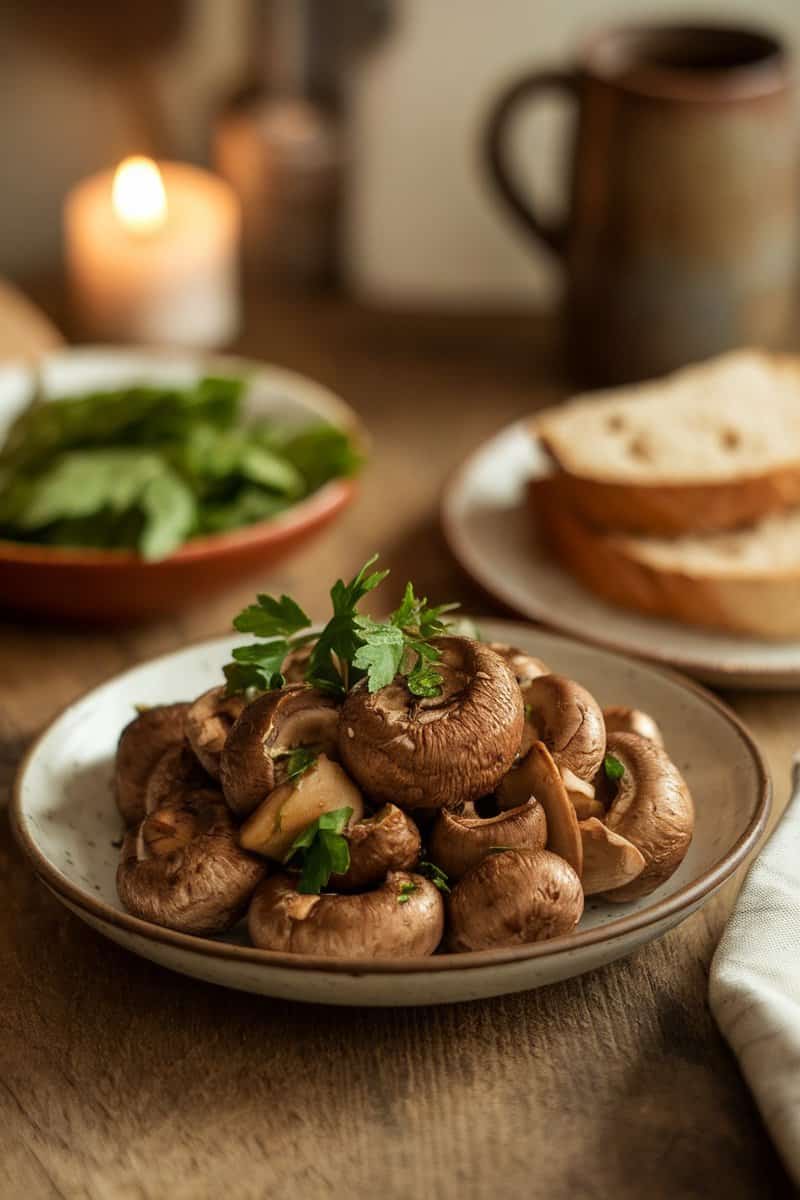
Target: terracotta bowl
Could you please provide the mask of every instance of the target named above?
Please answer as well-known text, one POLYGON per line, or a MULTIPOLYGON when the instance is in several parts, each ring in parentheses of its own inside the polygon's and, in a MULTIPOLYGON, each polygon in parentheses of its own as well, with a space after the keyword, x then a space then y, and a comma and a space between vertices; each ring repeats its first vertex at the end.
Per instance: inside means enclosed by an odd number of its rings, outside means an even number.
MULTIPOLYGON (((329 523, 352 500, 357 487, 352 479, 336 479, 275 517, 229 532, 192 540, 166 559, 147 563, 134 552, 52 548, 0 540, 0 606, 27 614, 87 620, 113 621, 151 617, 175 611, 227 586, 233 579, 267 569, 329 523)), ((354 412, 328 389, 294 372, 240 358, 194 356, 168 352, 93 346, 56 352, 42 362, 44 390, 57 396, 115 387, 134 381, 184 385, 200 374, 245 375, 249 381, 247 408, 252 415, 311 420, 322 418, 350 432, 357 444, 366 445, 366 435, 354 412)), ((31 380, 28 369, 16 365, 0 368, 0 437, 30 396, 31 380)))

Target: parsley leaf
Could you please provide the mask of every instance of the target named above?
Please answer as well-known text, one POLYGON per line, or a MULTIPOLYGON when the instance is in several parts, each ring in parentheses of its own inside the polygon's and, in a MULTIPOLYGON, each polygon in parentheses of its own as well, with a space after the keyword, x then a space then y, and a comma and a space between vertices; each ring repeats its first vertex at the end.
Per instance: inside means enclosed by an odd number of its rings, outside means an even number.
POLYGON ((401 629, 392 624, 383 624, 376 622, 371 617, 358 615, 354 619, 354 625, 363 643, 356 651, 353 660, 353 665, 367 673, 369 691, 374 692, 391 683, 399 670, 405 653, 406 641, 401 629))
POLYGON ((286 778, 289 780, 299 778, 316 763, 318 757, 317 753, 308 747, 301 746, 289 751, 288 756, 286 778))
POLYGON ((448 876, 442 869, 432 862, 425 860, 421 860, 416 868, 417 873, 427 878, 442 892, 447 893, 451 890, 448 883, 448 876))
POLYGON ((301 855, 302 869, 297 890, 302 894, 319 894, 334 873, 339 874, 346 872, 350 864, 349 844, 343 833, 353 813, 352 807, 346 807, 330 812, 324 813, 302 831, 294 841, 284 859, 285 864, 297 854, 301 855))
POLYGON ((233 621, 234 628, 241 632, 253 633, 262 638, 281 637, 288 637, 311 625, 311 620, 290 596, 283 595, 278 599, 265 594, 259 594, 255 605, 248 606, 233 621))
POLYGON ((617 782, 623 777, 625 770, 623 763, 611 754, 607 754, 604 759, 604 769, 607 779, 612 782, 617 782))

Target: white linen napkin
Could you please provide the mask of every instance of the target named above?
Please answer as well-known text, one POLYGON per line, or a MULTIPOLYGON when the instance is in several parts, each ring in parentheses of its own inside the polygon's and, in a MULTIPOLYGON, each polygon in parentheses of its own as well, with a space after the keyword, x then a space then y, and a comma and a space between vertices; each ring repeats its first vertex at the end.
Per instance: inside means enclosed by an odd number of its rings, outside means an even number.
POLYGON ((765 848, 750 867, 732 915, 712 961, 709 991, 710 1006, 720 1029, 736 1055, 769 1132, 795 1182, 800 1186, 800 752, 795 755, 792 771, 792 795, 788 807, 765 848))

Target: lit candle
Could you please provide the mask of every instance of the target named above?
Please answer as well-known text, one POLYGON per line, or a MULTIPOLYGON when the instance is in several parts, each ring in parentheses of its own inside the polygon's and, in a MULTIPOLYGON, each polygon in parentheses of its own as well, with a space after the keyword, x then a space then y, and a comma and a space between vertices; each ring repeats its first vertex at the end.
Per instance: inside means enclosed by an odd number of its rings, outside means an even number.
POLYGON ((152 160, 138 157, 125 160, 114 172, 104 171, 81 182, 67 196, 64 217, 67 264, 75 307, 84 332, 98 339, 212 347, 226 344, 236 333, 239 320, 238 284, 239 208, 233 192, 225 182, 208 172, 189 165, 169 162, 157 166, 152 160))

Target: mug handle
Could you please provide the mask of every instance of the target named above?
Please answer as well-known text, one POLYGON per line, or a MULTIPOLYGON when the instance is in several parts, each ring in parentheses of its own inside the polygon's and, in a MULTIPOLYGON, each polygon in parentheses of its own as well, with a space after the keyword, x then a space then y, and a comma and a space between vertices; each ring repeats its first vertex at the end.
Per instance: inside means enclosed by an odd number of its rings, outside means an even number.
POLYGON ((527 232, 543 242, 559 257, 565 257, 569 231, 569 220, 565 218, 558 222, 548 222, 541 219, 516 178, 508 149, 507 138, 512 120, 517 116, 519 108, 538 93, 549 91, 560 91, 577 101, 579 78, 575 72, 542 69, 519 79, 500 95, 489 114, 484 139, 484 155, 490 176, 499 194, 512 214, 527 232))

